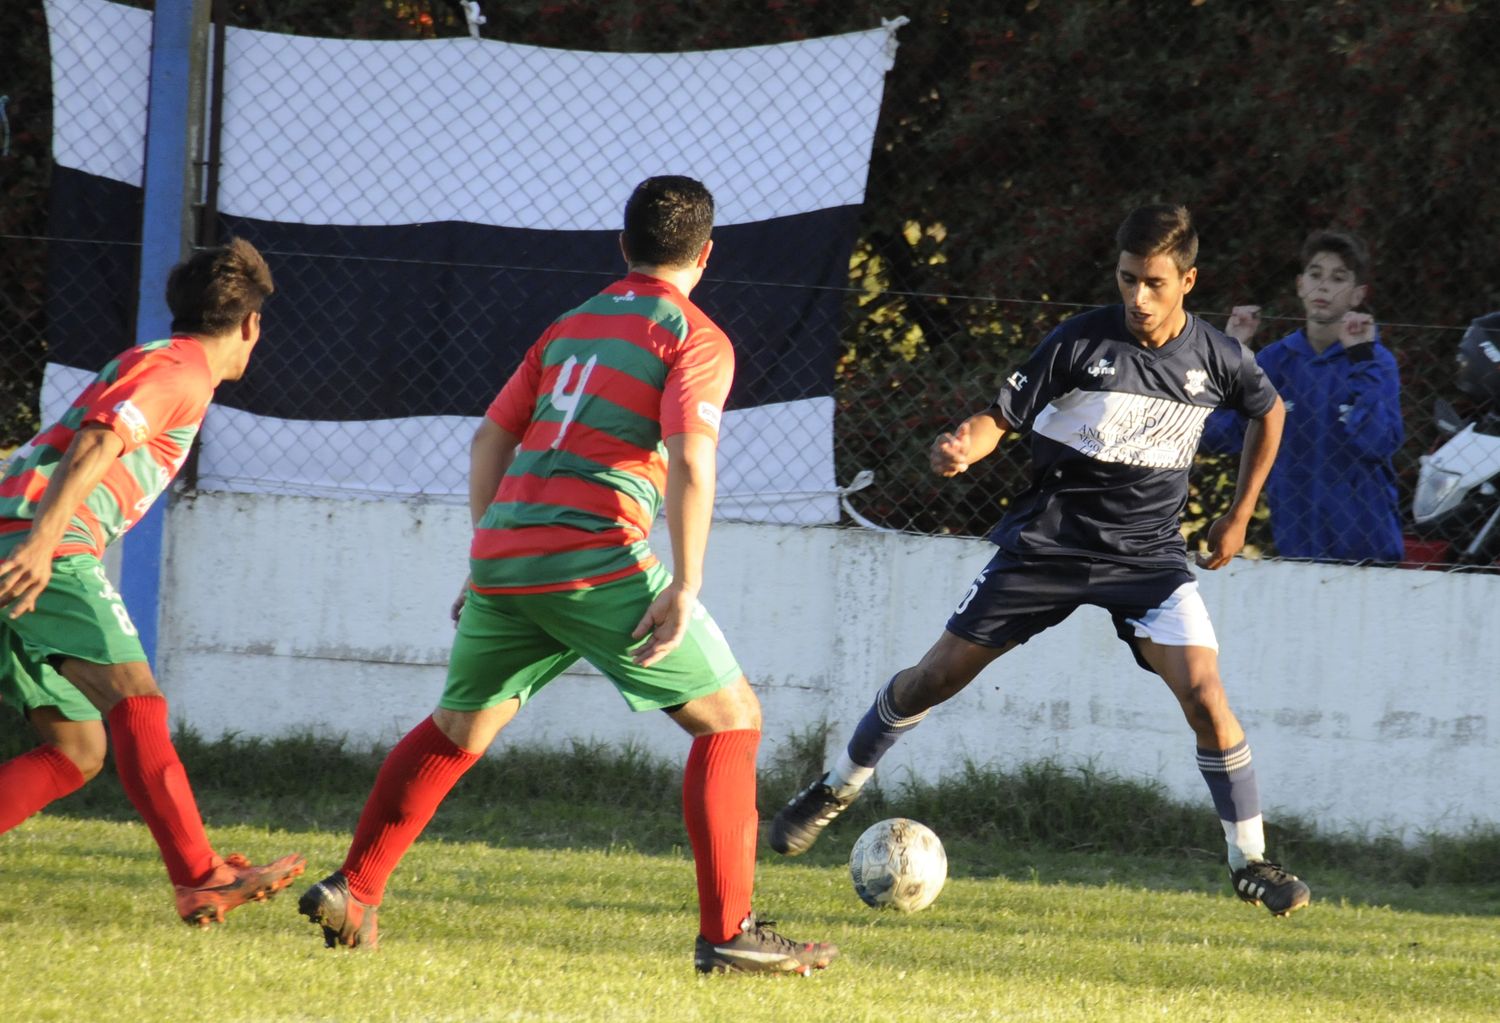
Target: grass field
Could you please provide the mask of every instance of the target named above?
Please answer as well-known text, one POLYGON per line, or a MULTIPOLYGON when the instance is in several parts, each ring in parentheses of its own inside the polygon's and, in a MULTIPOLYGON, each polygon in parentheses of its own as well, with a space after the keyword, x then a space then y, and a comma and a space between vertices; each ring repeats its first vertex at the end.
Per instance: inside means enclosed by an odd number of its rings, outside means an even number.
MULTIPOLYGON (((225 925, 202 933, 178 924, 154 845, 109 776, 0 838, 0 1018, 7 1020, 895 1020, 1494 1020, 1500 1012, 1500 890, 1489 867, 1493 835, 1395 856, 1388 846, 1299 839, 1296 868, 1315 884, 1315 906, 1285 921, 1241 904, 1229 893, 1216 852, 1164 846, 1145 853, 1112 833, 1100 838, 1117 851, 1070 850, 1058 840, 1004 839, 963 816, 1005 821, 993 802, 1006 780, 979 772, 946 788, 879 797, 836 826, 805 862, 765 855, 759 868, 757 906, 793 936, 837 941, 845 957, 814 978, 698 977, 689 960, 696 919, 691 865, 677 812, 675 770, 639 754, 581 748, 568 755, 520 751, 487 761, 464 781, 394 877, 382 917, 382 949, 373 955, 326 951, 315 929, 295 913, 295 893, 232 913, 225 925), (870 911, 854 897, 841 860, 865 821, 897 812, 926 817, 947 840, 955 877, 932 909, 908 916, 870 911), (1445 879, 1471 870, 1485 873, 1466 882, 1445 879)), ((312 880, 338 865, 375 764, 323 742, 204 744, 187 738, 181 745, 217 847, 262 859, 296 849, 307 855, 312 880), (234 779, 257 778, 249 792, 234 779)), ((1031 801, 1029 817, 1102 834, 1096 820, 1132 817, 1127 834, 1159 833, 1173 842, 1176 812, 1209 842, 1218 826, 1203 809, 1172 807, 1146 787, 1054 769, 1010 780, 1031 801)), ((763 781, 763 807, 772 806, 800 764, 763 781)))

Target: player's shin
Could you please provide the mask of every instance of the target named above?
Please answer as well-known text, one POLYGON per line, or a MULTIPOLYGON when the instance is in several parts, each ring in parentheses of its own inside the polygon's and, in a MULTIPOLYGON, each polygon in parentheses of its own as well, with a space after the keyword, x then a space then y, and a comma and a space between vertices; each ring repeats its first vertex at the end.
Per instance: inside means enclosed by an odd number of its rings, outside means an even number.
POLYGON ((928 715, 926 710, 910 715, 904 715, 897 710, 891 697, 894 677, 878 691, 870 708, 858 723, 845 749, 830 770, 828 784, 838 796, 849 796, 859 791, 872 775, 877 764, 899 737, 919 724, 928 715))
POLYGON ((169 735, 167 702, 160 694, 121 698, 107 716, 117 770, 125 792, 148 827, 159 848, 172 884, 191 887, 202 883, 223 861, 215 854, 208 839, 187 776, 169 735))
POLYGON ((53 801, 75 791, 84 784, 85 778, 76 765, 54 745, 43 745, 0 765, 0 833, 8 831, 53 801))
POLYGON ((349 851, 341 870, 354 897, 370 907, 380 905, 387 880, 408 848, 414 842, 457 781, 481 756, 455 745, 428 717, 394 746, 383 763, 359 821, 349 851))
POLYGON ((1197 749, 1198 766, 1208 786, 1226 836, 1228 859, 1231 869, 1240 869, 1245 863, 1265 859, 1265 843, 1258 790, 1248 741, 1242 742, 1226 750, 1197 749))
POLYGON ((684 773, 682 797, 684 820, 693 850, 700 908, 700 936, 711 943, 723 943, 739 933, 742 922, 750 912, 753 890, 758 817, 756 809, 756 758, 760 737, 759 730, 739 729, 699 736, 693 742, 684 773))

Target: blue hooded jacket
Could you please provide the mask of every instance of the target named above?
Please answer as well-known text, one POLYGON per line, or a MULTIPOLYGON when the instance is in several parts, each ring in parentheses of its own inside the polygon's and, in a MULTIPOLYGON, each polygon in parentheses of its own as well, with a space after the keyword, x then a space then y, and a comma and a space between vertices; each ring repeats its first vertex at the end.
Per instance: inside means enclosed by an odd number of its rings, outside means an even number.
MULTIPOLYGON (((1266 489, 1276 553, 1284 557, 1358 561, 1399 561, 1404 554, 1392 456, 1403 442, 1399 373, 1394 356, 1377 339, 1350 349, 1336 342, 1318 354, 1301 329, 1263 348, 1255 357, 1287 405, 1286 428, 1266 489)), ((1228 410, 1218 410, 1206 422, 1200 449, 1213 453, 1232 453, 1242 448, 1245 420, 1228 410)))

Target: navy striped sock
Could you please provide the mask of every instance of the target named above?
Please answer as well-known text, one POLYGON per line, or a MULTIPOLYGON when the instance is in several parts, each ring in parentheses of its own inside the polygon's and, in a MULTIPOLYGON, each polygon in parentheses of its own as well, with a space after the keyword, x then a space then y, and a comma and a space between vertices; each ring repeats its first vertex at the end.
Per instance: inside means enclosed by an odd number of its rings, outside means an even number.
POLYGON ((879 761, 901 735, 913 728, 927 716, 927 710, 904 718, 898 714, 892 703, 890 692, 892 682, 887 682, 878 692, 870 708, 858 723, 844 753, 831 771, 831 784, 836 788, 852 785, 861 785, 879 761))
POLYGON ((1263 859, 1265 846, 1259 795, 1250 749, 1245 739, 1225 751, 1197 749, 1197 764, 1206 782, 1225 833, 1230 866, 1237 869, 1249 861, 1263 859))

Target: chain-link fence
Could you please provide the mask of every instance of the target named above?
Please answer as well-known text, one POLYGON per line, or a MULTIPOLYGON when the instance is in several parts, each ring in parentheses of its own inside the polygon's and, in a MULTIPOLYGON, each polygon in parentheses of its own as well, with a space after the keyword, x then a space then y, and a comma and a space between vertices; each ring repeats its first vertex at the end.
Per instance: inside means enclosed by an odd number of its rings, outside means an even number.
MULTIPOLYGON (((1113 227, 1137 202, 1177 200, 1192 208, 1203 240, 1191 309, 1220 327, 1236 304, 1263 306, 1257 349, 1305 325, 1299 246, 1311 230, 1336 226, 1362 235, 1373 255, 1367 302, 1399 374, 1400 441, 1383 454, 1344 436, 1354 394, 1313 381, 1293 416, 1324 406, 1323 426, 1283 452, 1322 471, 1282 504, 1315 523, 1320 499, 1346 508, 1357 488, 1340 470, 1382 480, 1371 516, 1394 514, 1411 558, 1487 563, 1497 552, 1473 540, 1493 517, 1478 437, 1459 487, 1470 498, 1445 521, 1420 527, 1412 516, 1423 456, 1446 440, 1431 411, 1441 397, 1464 422, 1485 412, 1454 386, 1459 337, 1472 318, 1500 307, 1500 254, 1484 235, 1500 201, 1484 183, 1500 152, 1483 97, 1500 95, 1500 75, 1484 42, 1498 26, 1492 11, 1454 3, 1417 4, 1370 19, 1354 5, 1111 3, 832 4, 515 2, 485 10, 484 42, 473 40, 459 4, 303 0, 275 6, 226 2, 219 117, 208 131, 203 240, 241 233, 266 250, 278 279, 264 344, 246 381, 225 387, 205 437, 196 486, 446 498, 462 493, 470 425, 543 325, 617 275, 616 222, 646 150, 691 156, 679 170, 707 180, 721 202, 715 254, 696 299, 735 337, 741 359, 726 432, 725 515, 781 522, 837 521, 924 532, 985 533, 1028 478, 1023 445, 1013 444, 957 480, 939 480, 925 466, 932 437, 991 401, 1008 372, 1061 318, 1113 300, 1113 227), (908 16, 888 74, 880 16, 908 16)), ((55 70, 59 87, 86 93, 54 140, 47 26, 39 8, 6 10, 0 52, 9 136, 0 224, 5 320, 0 325, 0 448, 20 444, 33 430, 44 365, 85 369, 130 343, 140 158, 126 144, 145 65, 86 49, 55 70)), ((1201 454, 1185 523, 1192 542, 1232 494, 1236 454, 1201 454)), ((1249 539, 1260 554, 1386 559, 1384 555, 1290 549, 1275 506, 1262 510, 1249 539)), ((52 4, 54 47, 65 17, 97 22, 117 5, 52 4)), ((150 30, 148 17, 132 10, 118 34, 150 30)))

